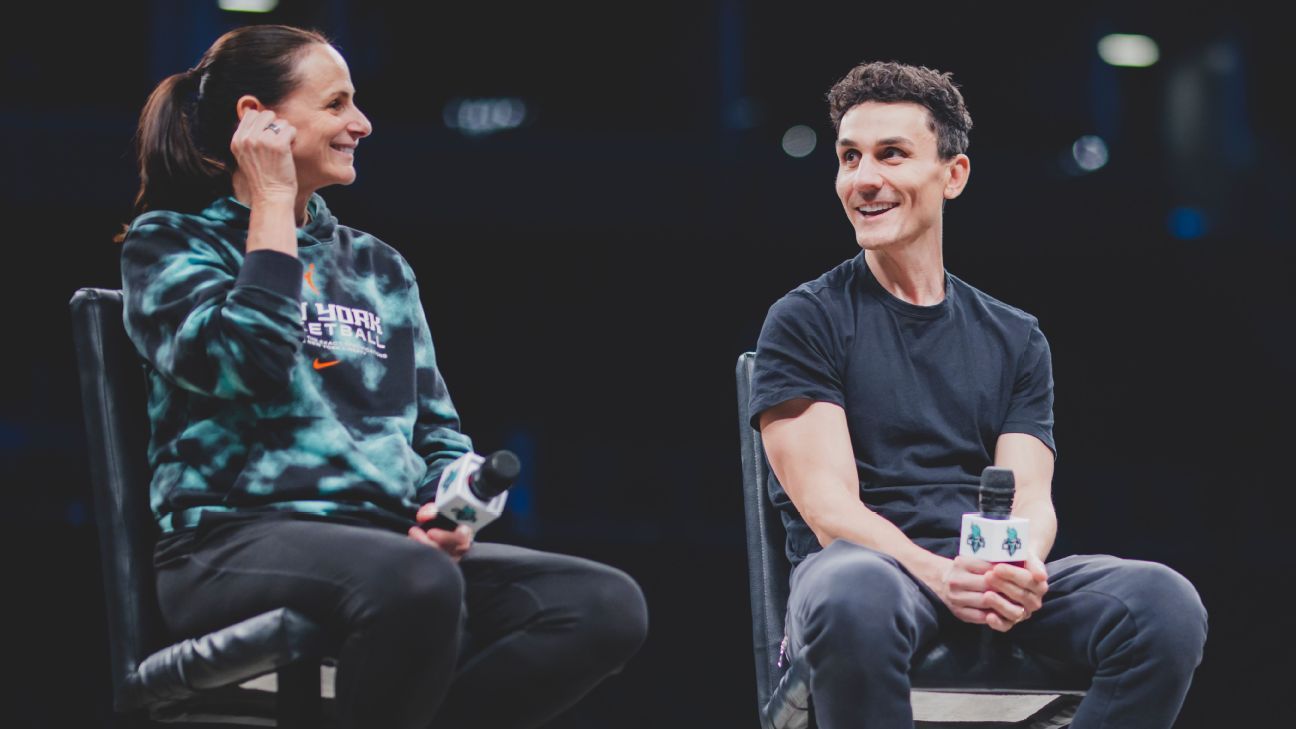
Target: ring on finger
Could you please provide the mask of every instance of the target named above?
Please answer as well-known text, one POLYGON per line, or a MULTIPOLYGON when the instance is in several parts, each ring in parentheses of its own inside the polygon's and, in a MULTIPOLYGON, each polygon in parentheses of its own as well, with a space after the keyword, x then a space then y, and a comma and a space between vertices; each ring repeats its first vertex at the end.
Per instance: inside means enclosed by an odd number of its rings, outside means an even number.
POLYGON ((276 134, 280 134, 281 128, 277 123, 272 121, 262 130, 267 130, 271 131, 276 134))

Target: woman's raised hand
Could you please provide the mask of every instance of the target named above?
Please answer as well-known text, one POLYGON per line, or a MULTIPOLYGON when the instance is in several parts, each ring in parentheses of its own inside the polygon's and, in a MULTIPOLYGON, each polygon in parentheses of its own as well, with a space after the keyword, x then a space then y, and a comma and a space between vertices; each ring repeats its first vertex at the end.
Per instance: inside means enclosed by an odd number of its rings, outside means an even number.
POLYGON ((261 202, 284 202, 294 205, 298 189, 291 147, 296 131, 293 126, 270 110, 248 110, 243 116, 232 138, 231 149, 254 205, 261 202))

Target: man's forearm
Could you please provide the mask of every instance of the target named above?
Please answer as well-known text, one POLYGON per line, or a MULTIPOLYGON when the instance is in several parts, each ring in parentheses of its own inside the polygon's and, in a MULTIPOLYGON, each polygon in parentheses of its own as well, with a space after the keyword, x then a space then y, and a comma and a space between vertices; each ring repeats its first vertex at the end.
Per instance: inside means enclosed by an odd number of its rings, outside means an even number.
POLYGON ((835 508, 811 522, 811 526, 823 547, 838 539, 844 539, 892 556, 911 573, 935 591, 941 582, 950 561, 917 545, 892 523, 857 500, 837 504, 835 508))
POLYGON ((1051 486, 1054 469, 1055 455, 1049 446, 1035 436, 1023 433, 1009 432, 1001 435, 997 441, 994 465, 1012 469, 1016 478, 1016 492, 1012 514, 1031 520, 1030 533, 1033 550, 1041 562, 1045 560, 1053 545, 1057 529, 1057 521, 1051 497, 1051 486))
POLYGON ((1024 518, 1030 520, 1030 543, 1037 557, 1042 561, 1046 561, 1056 538, 1057 528, 1056 514, 1051 499, 1044 498, 1022 502, 1014 505, 1013 516, 1024 518))
POLYGON ((893 524, 871 510, 860 501, 858 475, 844 410, 833 403, 792 400, 766 411, 761 417, 761 432, 771 467, 804 520, 824 547, 839 539, 844 539, 892 556, 916 577, 936 590, 950 561, 917 546, 893 524))

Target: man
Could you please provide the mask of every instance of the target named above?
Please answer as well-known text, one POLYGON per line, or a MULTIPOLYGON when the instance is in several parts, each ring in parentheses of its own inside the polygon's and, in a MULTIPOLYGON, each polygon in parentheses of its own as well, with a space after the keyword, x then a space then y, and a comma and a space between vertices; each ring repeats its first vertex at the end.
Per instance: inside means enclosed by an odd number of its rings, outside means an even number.
POLYGON ((1207 617, 1195 590, 1183 577, 1161 565, 1102 556, 1075 556, 1044 564, 1058 528, 1050 493, 1055 458, 1050 350, 1035 318, 988 296, 944 271, 942 254, 942 205, 960 195, 969 179, 968 134, 972 121, 949 74, 890 62, 857 66, 828 92, 838 160, 836 190, 863 252, 780 299, 769 311, 757 348, 751 412, 784 493, 774 495, 788 530, 788 555, 794 564, 787 620, 787 655, 808 665, 817 720, 822 729, 912 726, 908 671, 913 654, 947 631, 990 629, 1006 633, 1028 650, 1088 666, 1095 678, 1071 725, 1076 729, 1171 727, 1202 655, 1207 617), (1023 567, 956 557, 961 514, 975 510, 979 474, 989 464, 1013 469, 1018 487, 1012 514, 1031 519, 1031 548, 1023 567))

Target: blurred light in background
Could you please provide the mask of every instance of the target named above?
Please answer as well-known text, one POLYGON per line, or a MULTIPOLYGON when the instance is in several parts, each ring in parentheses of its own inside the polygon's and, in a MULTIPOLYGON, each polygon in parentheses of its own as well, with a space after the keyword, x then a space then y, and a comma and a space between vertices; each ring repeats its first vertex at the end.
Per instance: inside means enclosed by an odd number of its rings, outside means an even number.
POLYGON ((481 136, 519 127, 526 121, 527 109, 525 103, 519 98, 484 98, 482 99, 454 99, 447 104, 443 112, 443 119, 447 127, 469 136, 481 136))
POLYGON ((1155 64, 1159 58, 1159 50, 1156 42, 1147 36, 1130 34, 1111 34, 1102 38, 1098 44, 1098 52, 1103 61, 1113 66, 1130 67, 1146 67, 1155 64))
POLYGON ((233 12, 266 13, 273 11, 278 6, 278 0, 218 0, 218 7, 222 10, 233 12))
POLYGON ((1192 240, 1200 238, 1205 235, 1207 227, 1205 217, 1201 211, 1190 207, 1177 207, 1171 211, 1167 221, 1170 233, 1176 238, 1183 240, 1192 240))
MULTIPOLYGON (((1164 148, 1170 198, 1192 208, 1204 219, 1210 235, 1227 235, 1253 223, 1252 214, 1244 211, 1264 196, 1271 196, 1268 203, 1259 205, 1260 211, 1271 207, 1289 210, 1293 194, 1279 192, 1280 187, 1271 186, 1275 176, 1266 177, 1260 170, 1264 155, 1252 115, 1256 105, 1250 94, 1246 58, 1241 38, 1222 37, 1177 54, 1166 69, 1162 123, 1156 131, 1164 148)), ((1191 232, 1193 225, 1182 221, 1176 228, 1191 232)))
POLYGON ((727 128, 738 131, 750 130, 757 126, 760 114, 758 102, 749 97, 742 97, 727 106, 724 116, 724 122, 727 128))
POLYGON ((64 514, 64 521, 69 525, 75 527, 80 527, 86 525, 89 521, 89 510, 84 502, 78 499, 73 499, 66 507, 64 514))
POLYGON ((1071 149, 1072 157, 1077 167, 1081 170, 1087 172, 1095 171, 1106 165, 1109 159, 1108 147, 1102 138, 1092 135, 1087 135, 1081 137, 1074 142, 1071 149))
POLYGON ((810 154, 816 146, 817 136, 813 129, 805 125, 795 125, 787 130, 782 137, 782 149, 789 155, 795 158, 803 158, 810 154))
POLYGON ((521 466, 521 472, 509 491, 508 504, 508 512, 514 529, 521 535, 531 537, 537 536, 540 531, 540 522, 538 518, 535 500, 535 490, 538 446, 536 437, 531 431, 520 428, 508 434, 505 440, 504 447, 513 452, 519 459, 521 466))
POLYGON ((0 452, 8 450, 18 452, 30 445, 31 437, 29 430, 20 423, 0 421, 0 452))

